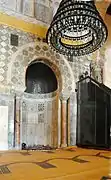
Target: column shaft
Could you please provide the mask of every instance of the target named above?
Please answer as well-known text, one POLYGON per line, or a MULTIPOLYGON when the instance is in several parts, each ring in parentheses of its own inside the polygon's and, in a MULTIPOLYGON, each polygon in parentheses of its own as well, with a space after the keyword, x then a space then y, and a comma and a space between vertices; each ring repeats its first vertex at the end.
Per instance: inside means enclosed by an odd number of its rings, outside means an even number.
POLYGON ((16 117, 15 130, 15 134, 16 142, 15 140, 16 144, 15 142, 17 150, 19 147, 20 149, 20 99, 18 98, 16 98, 16 117))
POLYGON ((61 147, 67 147, 67 100, 61 100, 61 147))

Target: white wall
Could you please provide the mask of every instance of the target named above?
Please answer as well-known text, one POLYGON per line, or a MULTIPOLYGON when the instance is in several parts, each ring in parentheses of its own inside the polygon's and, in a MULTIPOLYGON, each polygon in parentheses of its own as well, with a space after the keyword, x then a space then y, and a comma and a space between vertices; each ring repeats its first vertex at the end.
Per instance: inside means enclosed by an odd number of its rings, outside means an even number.
POLYGON ((111 88, 111 16, 107 15, 105 17, 105 21, 108 28, 108 39, 106 43, 105 60, 104 73, 104 84, 109 87, 111 88))
POLYGON ((105 61, 104 72, 104 84, 110 88, 111 88, 111 47, 108 47, 105 53, 106 63, 105 61))
POLYGON ((8 150, 8 106, 0 106, 0 150, 8 150))

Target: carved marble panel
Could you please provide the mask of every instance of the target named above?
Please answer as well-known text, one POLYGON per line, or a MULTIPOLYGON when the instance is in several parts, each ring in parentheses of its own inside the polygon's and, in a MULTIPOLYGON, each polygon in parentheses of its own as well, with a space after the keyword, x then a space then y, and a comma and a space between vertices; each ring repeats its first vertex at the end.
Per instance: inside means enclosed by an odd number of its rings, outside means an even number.
POLYGON ((35 3, 41 4, 46 6, 49 7, 50 6, 50 2, 52 1, 49 0, 35 0, 35 3))
POLYGON ((34 0, 29 0, 31 1, 27 0, 24 0, 23 3, 23 14, 29 16, 34 17, 34 0))
POLYGON ((77 106, 76 97, 76 93, 75 92, 71 94, 70 99, 70 141, 71 145, 75 145, 76 143, 76 127, 77 113, 77 106))
MULTIPOLYGON (((52 135, 54 135, 54 129, 52 128, 56 127, 57 130, 57 126, 54 126, 54 122, 55 124, 57 120, 56 115, 57 113, 58 112, 53 109, 57 107, 55 106, 53 107, 53 98, 49 100, 47 99, 39 99, 23 98, 22 96, 21 103, 21 107, 22 105, 20 112, 21 110, 21 144, 25 142, 28 146, 32 146, 40 144, 41 145, 48 145, 53 146, 53 138, 56 137, 52 135), (50 105, 50 110, 49 107, 49 103, 50 105)), ((56 103, 54 99, 54 104, 56 103)))
POLYGON ((8 107, 8 133, 7 131, 8 135, 8 149, 13 149, 13 144, 14 146, 13 142, 14 144, 14 97, 9 95, 4 94, 0 94, 0 105, 3 106, 8 107))
POLYGON ((16 0, 16 10, 18 13, 22 13, 23 11, 23 0, 16 0))
POLYGON ((0 106, 0 150, 8 150, 8 130, 7 132, 8 128, 8 106, 0 106))
POLYGON ((74 76, 75 81, 76 83, 79 79, 79 76, 82 75, 87 71, 89 76, 90 72, 90 59, 89 61, 88 56, 84 56, 86 57, 73 57, 72 61, 71 63, 71 59, 69 59, 70 63, 74 76))
POLYGON ((50 24, 52 17, 52 13, 53 13, 51 8, 46 6, 46 5, 39 3, 41 4, 37 3, 35 5, 35 17, 36 19, 45 23, 46 23, 50 24))

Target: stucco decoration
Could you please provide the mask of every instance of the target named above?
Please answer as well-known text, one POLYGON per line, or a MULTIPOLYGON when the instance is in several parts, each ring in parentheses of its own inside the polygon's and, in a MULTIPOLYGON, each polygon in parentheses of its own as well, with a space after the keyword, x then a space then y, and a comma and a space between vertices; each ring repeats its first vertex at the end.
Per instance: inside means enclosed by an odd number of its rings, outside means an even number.
POLYGON ((95 61, 93 60, 91 64, 91 76, 96 80, 99 82, 103 83, 104 81, 104 68, 106 60, 105 55, 105 48, 102 48, 102 49, 95 52, 95 56, 94 57, 95 61))
POLYGON ((64 56, 60 55, 57 53, 51 50, 46 43, 40 42, 34 42, 23 46, 16 52, 12 55, 10 60, 7 77, 7 82, 10 87, 11 85, 11 88, 16 90, 19 91, 24 92, 25 88, 25 78, 26 70, 29 64, 36 60, 38 62, 42 61, 44 63, 50 67, 54 72, 57 78, 58 82, 58 89, 61 93, 61 91, 70 93, 73 92, 74 92, 75 87, 75 83, 73 73, 71 68, 67 60, 64 56))

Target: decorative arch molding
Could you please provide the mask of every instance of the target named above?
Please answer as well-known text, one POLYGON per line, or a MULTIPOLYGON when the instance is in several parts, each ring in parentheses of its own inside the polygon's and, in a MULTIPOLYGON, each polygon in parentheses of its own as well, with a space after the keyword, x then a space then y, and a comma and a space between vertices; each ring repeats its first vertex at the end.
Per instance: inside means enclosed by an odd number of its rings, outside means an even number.
POLYGON ((47 44, 39 41, 40 42, 33 42, 23 46, 19 48, 19 50, 12 55, 9 65, 7 77, 7 84, 13 89, 19 91, 24 92, 25 88, 25 75, 27 67, 34 61, 45 63, 47 65, 52 69, 56 76, 58 81, 58 88, 59 92, 61 92, 71 94, 71 92, 74 92, 75 87, 75 83, 73 73, 71 68, 66 58, 50 49, 47 44))

